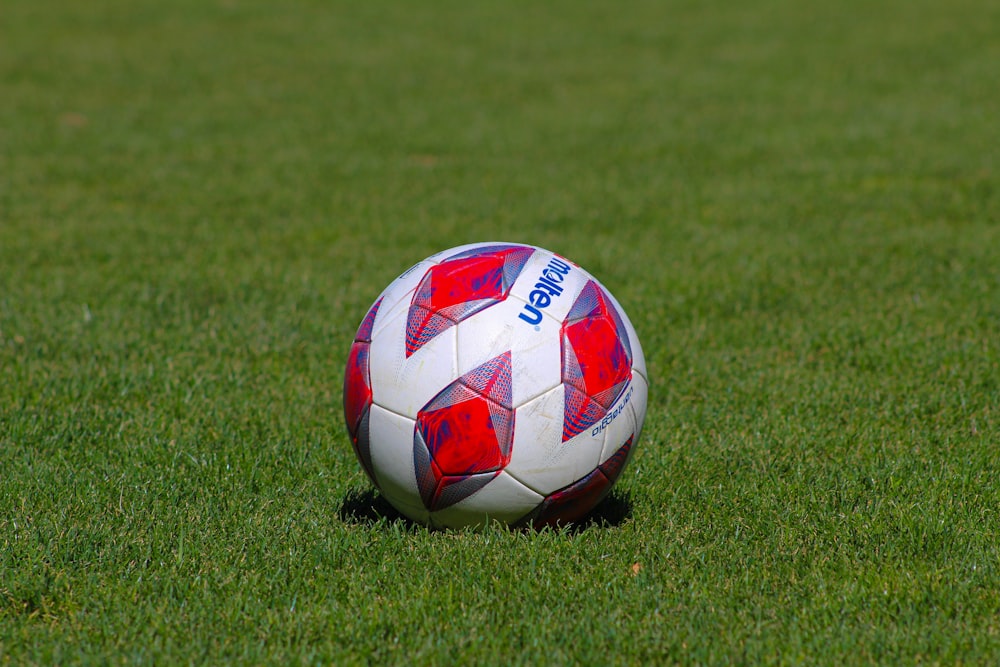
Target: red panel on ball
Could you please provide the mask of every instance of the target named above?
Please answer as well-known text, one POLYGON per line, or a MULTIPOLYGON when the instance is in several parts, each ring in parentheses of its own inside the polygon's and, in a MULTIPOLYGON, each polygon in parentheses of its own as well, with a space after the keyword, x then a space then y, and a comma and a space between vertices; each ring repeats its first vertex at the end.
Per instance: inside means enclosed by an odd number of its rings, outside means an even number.
POLYGON ((364 412, 370 407, 372 400, 372 390, 370 385, 369 368, 369 360, 370 342, 354 342, 351 348, 346 369, 344 393, 343 394, 345 417, 348 429, 352 439, 357 437, 357 427, 364 412))
POLYGON ((406 355, 410 356, 443 331, 487 307, 504 300, 534 249, 524 246, 497 245, 479 248, 459 253, 430 268, 423 277, 411 301, 406 330, 406 355))
POLYGON ((369 364, 369 355, 373 327, 382 299, 380 298, 371 307, 360 325, 349 353, 345 374, 343 398, 346 422, 352 439, 356 439, 358 424, 372 402, 372 394, 369 364))
POLYGON ((610 487, 610 482, 607 478, 598 468, 585 477, 567 488, 552 494, 542 502, 542 508, 534 522, 536 528, 569 524, 581 519, 589 513, 603 497, 606 492, 610 487))
POLYGON ((375 319, 382 301, 381 296, 373 305, 368 312, 360 325, 355 337, 355 341, 365 341, 370 342, 372 338, 372 333, 375 319))
POLYGON ((370 447, 367 429, 369 412, 372 404, 372 394, 369 358, 373 326, 381 302, 380 298, 370 309, 361 323, 349 353, 345 374, 343 395, 345 419, 353 447, 368 476, 374 480, 371 463, 370 447))
POLYGON ((425 505, 432 510, 455 503, 477 491, 510 461, 514 429, 514 411, 511 405, 511 354, 507 352, 470 371, 447 387, 418 412, 414 440, 414 460, 417 479, 425 505))
POLYGON ((482 299, 496 299, 503 295, 503 256, 499 253, 479 255, 464 259, 450 260, 430 268, 425 279, 427 291, 422 304, 435 311, 440 311, 452 306, 482 299))
POLYGON ((575 301, 562 327, 562 375, 566 390, 566 408, 564 420, 564 441, 587 429, 604 417, 621 395, 631 378, 632 358, 627 331, 620 316, 604 291, 595 281, 589 281, 575 301))
POLYGON ((499 420, 511 419, 509 415, 502 414, 505 410, 480 396, 475 396, 468 400, 435 410, 419 413, 418 422, 426 444, 435 462, 444 474, 459 475, 497 470, 509 461, 509 453, 505 455, 499 439, 499 435, 494 415, 500 413, 499 420))
POLYGON ((617 397, 617 392, 613 395, 607 394, 609 390, 628 380, 631 375, 631 361, 611 318, 606 316, 588 318, 565 326, 566 354, 572 354, 572 359, 569 363, 574 365, 574 372, 567 374, 566 381, 584 393, 594 398, 607 409, 617 397))
POLYGON ((584 393, 578 390, 572 385, 567 383, 564 387, 564 406, 563 443, 592 426, 602 419, 607 412, 605 408, 584 393))

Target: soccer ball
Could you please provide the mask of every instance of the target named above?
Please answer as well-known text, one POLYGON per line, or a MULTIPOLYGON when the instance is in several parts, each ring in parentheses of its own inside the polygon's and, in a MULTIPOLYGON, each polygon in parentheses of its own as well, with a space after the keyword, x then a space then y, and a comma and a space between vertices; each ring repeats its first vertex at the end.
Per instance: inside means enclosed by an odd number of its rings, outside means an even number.
POLYGON ((619 304, 594 277, 570 261, 542 248, 510 243, 478 243, 446 250, 412 266, 383 291, 362 321, 349 353, 344 390, 345 415, 352 446, 367 476, 389 502, 407 517, 433 527, 459 527, 494 520, 518 526, 563 525, 581 519, 603 499, 624 469, 639 439, 647 404, 648 376, 637 334, 619 304))

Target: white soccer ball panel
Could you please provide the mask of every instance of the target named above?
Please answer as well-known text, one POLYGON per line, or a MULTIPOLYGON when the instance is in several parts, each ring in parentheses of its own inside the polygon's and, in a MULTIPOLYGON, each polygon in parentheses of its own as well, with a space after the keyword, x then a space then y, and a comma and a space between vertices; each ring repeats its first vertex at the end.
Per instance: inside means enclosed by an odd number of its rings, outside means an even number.
POLYGON ((409 305, 415 289, 411 286, 409 290, 403 291, 390 288, 388 295, 381 297, 381 301, 376 301, 379 305, 372 331, 372 337, 380 335, 388 324, 399 318, 401 312, 404 319, 408 311, 409 305))
POLYGON ((557 338, 562 323, 572 307, 575 300, 591 277, 588 273, 577 266, 547 250, 538 249, 527 263, 511 290, 510 297, 522 302, 519 316, 523 314, 522 323, 541 327, 538 332, 546 337, 553 336, 557 338))
POLYGON ((411 357, 406 356, 406 328, 408 307, 395 310, 395 316, 373 336, 369 360, 373 402, 393 412, 415 419, 419 410, 441 390, 457 377, 456 360, 456 327, 451 327, 443 331, 414 352, 411 357))
MULTIPOLYGON (((457 343, 458 375, 462 375, 503 353, 511 352, 512 377, 517 379, 512 384, 512 396, 513 406, 521 405, 555 387, 561 382, 561 360, 558 335, 545 336, 517 317, 523 305, 518 300, 508 299, 487 308, 457 325, 457 343)), ((547 324, 557 326, 554 321, 547 324)))
POLYGON ((408 310, 413 292, 419 284, 425 272, 438 263, 428 259, 415 264, 392 282, 382 293, 376 301, 380 301, 379 311, 376 317, 372 333, 376 336, 380 329, 395 318, 399 310, 408 310))
POLYGON ((391 499, 420 506, 420 497, 416 480, 413 451, 413 436, 415 424, 413 420, 382 408, 377 405, 371 405, 369 417, 370 448, 372 465, 378 487, 391 499))
POLYGON ((543 497, 525 486, 505 472, 500 472, 497 476, 476 493, 449 507, 432 513, 431 520, 433 525, 441 527, 456 528, 468 525, 479 525, 491 519, 505 523, 513 523, 525 516, 541 503, 543 497))
POLYGON ((517 408, 511 459, 505 470, 523 484, 540 494, 547 495, 576 481, 590 472, 597 466, 599 457, 603 449, 603 434, 592 435, 589 429, 563 442, 564 386, 560 386, 517 408))

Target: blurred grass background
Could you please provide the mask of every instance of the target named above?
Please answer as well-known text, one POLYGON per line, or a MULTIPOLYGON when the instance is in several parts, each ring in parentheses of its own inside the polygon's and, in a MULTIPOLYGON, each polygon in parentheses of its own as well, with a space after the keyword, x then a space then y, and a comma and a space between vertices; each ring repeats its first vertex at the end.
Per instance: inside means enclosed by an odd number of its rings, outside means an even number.
POLYGON ((996 158, 1000 137, 1000 8, 977 2, 651 2, 329 2, 8 0, 0 12, 0 663, 76 662, 597 663, 994 662, 997 656, 1000 355, 1000 210, 996 158), (349 340, 372 299, 405 267, 444 247, 490 239, 530 242, 565 254, 599 277, 621 300, 643 339, 653 383, 644 441, 612 499, 618 519, 565 532, 511 533, 500 528, 433 534, 389 517, 367 488, 342 427, 340 385, 349 340))

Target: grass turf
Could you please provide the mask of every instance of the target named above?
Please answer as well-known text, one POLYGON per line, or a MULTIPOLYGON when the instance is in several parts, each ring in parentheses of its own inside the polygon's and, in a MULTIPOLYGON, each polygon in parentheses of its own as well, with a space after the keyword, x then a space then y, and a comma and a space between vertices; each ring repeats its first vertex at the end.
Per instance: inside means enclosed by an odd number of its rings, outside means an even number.
POLYGON ((685 2, 281 3, 258 0, 81 3, 11 0, 0 14, 0 512, 0 663, 68 662, 604 663, 995 662, 1000 655, 1000 453, 1000 195, 996 165, 1000 12, 980 2, 685 2), (432 533, 399 520, 366 485, 341 426, 340 387, 349 339, 374 296, 403 268, 441 248, 491 238, 549 246, 599 275, 629 311, 644 343, 652 379, 651 402, 641 447, 610 501, 578 530, 523 533, 498 528, 432 533))

